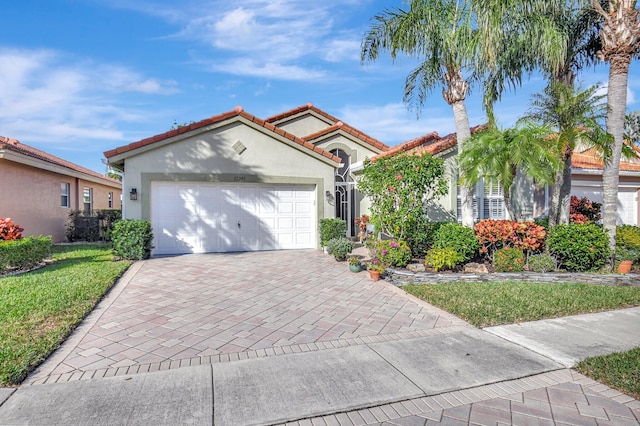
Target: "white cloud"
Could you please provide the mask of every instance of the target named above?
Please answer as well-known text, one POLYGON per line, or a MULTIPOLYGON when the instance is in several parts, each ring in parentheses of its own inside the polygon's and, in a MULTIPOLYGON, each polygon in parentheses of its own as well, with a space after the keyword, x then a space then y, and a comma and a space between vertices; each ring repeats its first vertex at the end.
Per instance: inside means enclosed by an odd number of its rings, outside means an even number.
POLYGON ((208 2, 206 6, 196 3, 182 3, 175 7, 181 9, 182 13, 165 10, 162 15, 179 24, 182 28, 171 37, 201 42, 211 47, 213 52, 198 48, 194 62, 215 65, 208 69, 236 75, 293 80, 304 78, 327 78, 337 62, 347 61, 357 64, 360 46, 360 34, 358 29, 338 31, 334 19, 348 4, 331 0, 320 2, 303 2, 295 0, 238 0, 231 2, 217 0, 208 2))
POLYGON ((297 80, 304 81, 323 78, 326 74, 321 70, 308 69, 297 65, 288 65, 275 62, 262 62, 248 58, 238 58, 229 60, 225 62, 216 62, 211 65, 211 69, 216 71, 239 75, 267 78, 286 80, 297 80))
POLYGON ((52 142, 58 146, 75 144, 79 141, 96 140, 125 140, 125 136, 118 126, 126 122, 145 121, 149 115, 121 105, 118 96, 126 92, 149 94, 164 94, 173 93, 177 90, 175 82, 161 82, 147 78, 123 67, 75 61, 58 52, 43 50, 0 49, 0 127, 3 135, 20 139, 27 143, 34 141, 52 142))
POLYGON ((441 137, 456 130, 452 114, 443 114, 442 109, 431 109, 426 108, 422 111, 420 119, 416 119, 416 112, 408 111, 406 105, 399 103, 394 103, 383 105, 348 105, 340 109, 338 116, 351 126, 366 131, 371 136, 391 146, 401 143, 422 135, 436 131, 441 137))

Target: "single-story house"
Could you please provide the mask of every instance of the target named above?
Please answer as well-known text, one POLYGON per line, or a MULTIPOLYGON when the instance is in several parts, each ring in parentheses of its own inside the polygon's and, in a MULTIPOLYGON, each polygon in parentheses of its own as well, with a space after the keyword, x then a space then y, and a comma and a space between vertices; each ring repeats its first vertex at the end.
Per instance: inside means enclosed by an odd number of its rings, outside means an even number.
POLYGON ((386 151, 388 146, 311 105, 308 104, 263 120, 237 107, 231 111, 120 147, 103 153, 111 166, 122 171, 124 189, 123 216, 128 219, 146 219, 151 221, 154 237, 154 255, 166 254, 312 248, 318 248, 318 224, 320 219, 338 217, 345 218, 350 225, 349 232, 354 235, 353 218, 368 210, 368 201, 356 193, 350 165, 386 151))
POLYGON ((70 212, 74 210, 121 209, 121 182, 52 155, 4 136, 0 136, 0 217, 9 217, 24 229, 23 235, 51 235, 55 243, 65 241, 65 226, 70 212))
MULTIPOLYGON (((319 219, 337 217, 347 220, 349 236, 356 236, 355 217, 369 212, 369 201, 357 192, 356 177, 365 159, 405 152, 426 152, 443 158, 450 177, 449 193, 428 209, 432 221, 456 220, 460 211, 453 160, 457 152, 455 133, 440 138, 435 131, 391 148, 312 105, 308 104, 266 119, 261 119, 237 107, 231 111, 104 152, 109 164, 123 173, 123 216, 128 219, 145 219, 151 221, 154 237, 153 255, 189 253, 318 248, 319 219)), ((548 207, 548 190, 536 188, 528 178, 519 175, 514 188, 514 208, 519 218, 530 219, 544 215, 548 207)), ((503 218, 505 213, 502 191, 499 185, 481 182, 476 189, 475 209, 476 219, 503 218)), ((640 189, 640 174, 630 171, 629 188, 640 189)), ((576 183, 582 183, 580 165, 574 165, 576 183)), ((475 132, 484 127, 471 128, 475 132)))
MULTIPOLYGON (((457 196, 457 176, 454 165, 454 159, 457 153, 457 141, 455 132, 441 138, 434 133, 430 133, 399 145, 380 155, 394 155, 400 152, 428 153, 444 159, 447 171, 451 177, 448 195, 439 200, 438 204, 429 210, 431 220, 460 220, 460 201, 457 196)), ((580 197, 587 197, 590 201, 603 203, 603 163, 594 149, 578 149, 572 156, 572 185, 571 194, 580 197)), ((636 159, 620 161, 620 178, 618 200, 618 224, 639 225, 638 196, 640 189, 640 159, 636 159)), ((531 220, 548 214, 550 189, 536 187, 531 180, 519 173, 512 188, 512 199, 515 214, 518 219, 531 220)), ((494 182, 480 181, 475 188, 474 211, 476 220, 491 218, 496 220, 505 218, 504 198, 501 186, 494 182)), ((471 129, 472 133, 481 130, 484 126, 476 126, 471 129)))

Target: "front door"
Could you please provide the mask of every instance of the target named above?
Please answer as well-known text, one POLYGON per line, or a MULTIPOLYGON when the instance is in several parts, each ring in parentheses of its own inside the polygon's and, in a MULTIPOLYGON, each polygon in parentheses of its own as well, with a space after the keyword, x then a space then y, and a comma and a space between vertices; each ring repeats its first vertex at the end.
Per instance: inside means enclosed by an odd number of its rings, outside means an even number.
POLYGON ((341 159, 342 166, 338 170, 335 177, 335 217, 345 220, 347 224, 347 235, 352 237, 356 236, 355 218, 357 214, 356 207, 356 194, 355 183, 350 173, 350 155, 340 149, 335 149, 330 152, 341 159))

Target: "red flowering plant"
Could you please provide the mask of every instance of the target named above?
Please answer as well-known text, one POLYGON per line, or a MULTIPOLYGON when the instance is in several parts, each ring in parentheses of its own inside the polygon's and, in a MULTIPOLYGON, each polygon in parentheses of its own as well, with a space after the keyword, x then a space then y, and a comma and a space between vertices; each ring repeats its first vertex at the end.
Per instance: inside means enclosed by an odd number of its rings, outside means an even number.
POLYGON ((22 232, 25 230, 16 224, 9 218, 0 218, 0 240, 16 240, 22 238, 22 232))
POLYGON ((602 205, 603 204, 591 201, 585 197, 579 198, 575 196, 571 196, 570 207, 570 222, 573 223, 583 224, 588 223, 596 223, 602 219, 601 211, 602 205))
POLYGON ((546 234, 544 227, 538 225, 533 222, 519 222, 507 220, 501 220, 488 219, 478 222, 474 228, 477 237, 481 247, 480 252, 492 258, 495 252, 500 249, 509 247, 518 249, 524 252, 536 252, 542 248, 546 234))
POLYGON ((359 232, 358 235, 361 241, 362 242, 366 240, 367 236, 367 227, 370 221, 370 217, 367 215, 363 215, 355 218, 355 223, 358 228, 359 228, 359 232))

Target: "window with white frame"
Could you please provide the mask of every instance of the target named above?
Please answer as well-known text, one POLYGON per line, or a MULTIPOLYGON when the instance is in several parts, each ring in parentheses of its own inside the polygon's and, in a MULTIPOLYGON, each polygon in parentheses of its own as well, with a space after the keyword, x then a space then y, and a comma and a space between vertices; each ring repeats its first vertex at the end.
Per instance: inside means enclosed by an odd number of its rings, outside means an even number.
POLYGON ((70 184, 68 183, 63 182, 62 184, 61 182, 61 207, 65 207, 66 208, 70 207, 70 184))
POLYGON ((93 194, 92 188, 84 188, 83 193, 83 197, 84 211, 87 213, 91 213, 93 206, 92 204, 93 194))
MULTIPOLYGON (((487 180, 483 179, 476 184, 473 202, 473 214, 475 220, 490 219, 505 219, 505 209, 503 192, 502 187, 497 181, 490 179, 487 180)), ((457 191, 457 218, 460 222, 462 218, 462 205, 460 195, 460 188, 458 184, 457 191)))

